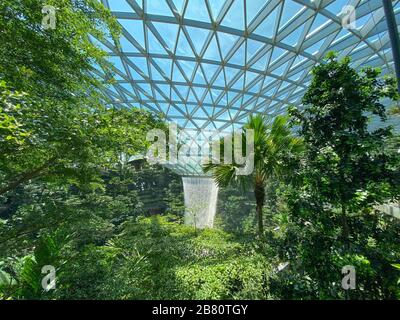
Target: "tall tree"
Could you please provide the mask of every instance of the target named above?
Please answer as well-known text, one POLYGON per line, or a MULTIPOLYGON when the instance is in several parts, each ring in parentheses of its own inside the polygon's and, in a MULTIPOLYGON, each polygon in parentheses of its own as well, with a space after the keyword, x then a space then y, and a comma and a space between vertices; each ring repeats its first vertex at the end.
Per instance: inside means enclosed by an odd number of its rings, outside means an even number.
POLYGON ((396 100, 398 96, 393 78, 379 78, 380 70, 368 68, 358 72, 351 67, 349 57, 339 61, 332 52, 324 61, 312 70, 313 79, 303 99, 304 108, 291 108, 291 113, 300 127, 299 132, 304 139, 306 148, 305 174, 306 178, 305 182, 310 191, 319 195, 322 202, 328 205, 340 208, 341 213, 343 238, 348 239, 350 232, 347 220, 348 213, 391 197, 395 186, 399 184, 399 156, 386 147, 393 134, 392 127, 383 125, 386 119, 386 111, 382 101, 386 99, 396 100), (376 127, 370 126, 373 117, 376 127))
MULTIPOLYGON (((219 186, 237 185, 246 190, 251 188, 254 192, 256 203, 256 210, 258 222, 259 233, 262 234, 264 229, 263 222, 263 208, 265 201, 266 189, 266 182, 270 179, 274 179, 283 173, 290 163, 290 158, 302 149, 302 144, 301 139, 293 136, 287 122, 287 118, 283 116, 278 116, 269 124, 265 117, 260 115, 250 116, 247 123, 242 130, 243 141, 245 145, 246 130, 254 130, 254 171, 249 175, 237 175, 237 169, 241 166, 236 163, 230 164, 224 164, 223 160, 218 164, 209 163, 204 166, 204 172, 211 172, 214 179, 219 186)), ((221 143, 221 151, 223 154, 225 144, 221 143)))
POLYGON ((102 93, 109 83, 102 80, 107 73, 112 83, 112 66, 106 61, 106 53, 96 43, 96 39, 112 41, 119 36, 119 28, 117 22, 98 0, 67 0, 47 1, 45 5, 52 5, 56 8, 55 15, 56 21, 54 29, 45 29, 41 22, 46 15, 42 13, 43 2, 39 0, 17 1, 5 0, 0 2, 0 149, 0 196, 35 178, 44 177, 53 181, 58 178, 61 183, 89 184, 96 180, 100 170, 117 162, 119 152, 134 153, 145 149, 145 133, 148 129, 161 125, 160 119, 137 109, 112 109, 107 107, 107 98, 102 93), (93 66, 97 66, 103 77, 97 77, 93 66))

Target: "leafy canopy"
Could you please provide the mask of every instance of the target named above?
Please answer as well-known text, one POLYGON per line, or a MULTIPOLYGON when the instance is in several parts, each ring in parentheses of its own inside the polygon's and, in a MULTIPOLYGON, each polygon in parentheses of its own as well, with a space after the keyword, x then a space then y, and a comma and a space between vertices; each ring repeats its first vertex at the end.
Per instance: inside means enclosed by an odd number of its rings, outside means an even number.
POLYGON ((345 205, 354 209, 358 207, 388 198, 395 193, 393 189, 399 181, 399 158, 392 148, 387 148, 388 143, 393 139, 393 131, 392 127, 385 125, 386 111, 382 101, 386 99, 397 100, 398 96, 394 80, 390 78, 379 78, 380 73, 379 69, 365 68, 360 73, 351 67, 349 58, 339 61, 334 54, 330 54, 324 61, 313 69, 313 78, 309 88, 303 99, 304 109, 291 108, 291 112, 299 129, 299 133, 304 139, 306 147, 306 152, 304 164, 307 171, 305 184, 315 193, 321 195, 321 200, 334 205, 345 205), (371 117, 378 125, 377 129, 371 126, 371 117))

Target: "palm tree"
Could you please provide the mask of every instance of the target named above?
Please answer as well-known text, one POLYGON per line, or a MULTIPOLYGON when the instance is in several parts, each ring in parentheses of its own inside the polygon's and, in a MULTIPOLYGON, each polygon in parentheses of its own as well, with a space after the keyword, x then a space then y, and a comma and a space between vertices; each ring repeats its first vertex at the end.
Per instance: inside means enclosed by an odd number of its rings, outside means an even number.
MULTIPOLYGON (((284 116, 277 116, 272 122, 267 122, 264 116, 261 115, 249 116, 248 121, 242 130, 243 144, 245 145, 246 130, 251 129, 254 131, 254 170, 250 175, 246 176, 236 174, 239 165, 235 164, 223 164, 223 158, 220 164, 207 163, 203 168, 206 173, 210 172, 218 186, 223 187, 230 184, 238 186, 245 190, 253 189, 256 201, 256 212, 258 220, 259 233, 263 234, 263 208, 265 200, 265 187, 268 180, 277 178, 287 169, 289 162, 288 160, 292 155, 301 151, 303 145, 301 139, 292 135, 288 123, 288 118, 284 116)), ((221 153, 223 153, 223 141, 221 138, 221 153)))

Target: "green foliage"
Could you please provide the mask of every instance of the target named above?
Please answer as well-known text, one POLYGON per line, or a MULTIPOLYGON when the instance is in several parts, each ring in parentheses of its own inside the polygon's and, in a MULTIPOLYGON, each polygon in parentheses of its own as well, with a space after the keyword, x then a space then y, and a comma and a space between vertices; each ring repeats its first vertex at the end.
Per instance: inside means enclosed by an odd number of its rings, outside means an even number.
POLYGON ((93 43, 89 35, 102 39, 117 38, 119 33, 118 24, 109 11, 105 9, 100 2, 92 0, 76 0, 48 1, 46 5, 54 5, 57 9, 57 24, 55 30, 45 30, 41 24, 43 16, 42 12, 43 2, 38 0, 20 1, 5 0, 0 5, 0 41, 2 45, 0 49, 0 147, 2 151, 0 155, 0 196, 14 190, 32 179, 43 178, 51 182, 79 185, 83 187, 90 187, 99 182, 99 172, 114 165, 118 160, 122 152, 129 155, 145 151, 147 144, 143 138, 148 130, 157 127, 163 127, 161 119, 144 111, 136 109, 111 109, 106 107, 107 99, 102 93, 107 84, 93 75, 93 65, 99 65, 112 81, 111 65, 105 58, 106 53, 93 43))
POLYGON ((98 0, 48 0, 46 5, 55 5, 57 21, 55 30, 45 30, 41 24, 43 2, 38 0, 2 0, 0 6, 0 299, 346 299, 399 299, 400 220, 374 210, 376 204, 399 199, 400 171, 399 138, 390 127, 385 127, 386 111, 381 100, 397 101, 398 97, 393 79, 380 78, 378 70, 367 68, 359 73, 351 68, 349 59, 338 61, 333 53, 313 69, 313 79, 304 97, 302 109, 291 108, 294 123, 299 129, 298 136, 293 135, 287 117, 278 116, 272 122, 261 116, 252 116, 241 132, 242 138, 250 128, 255 132, 255 168, 250 176, 237 176, 238 165, 206 165, 204 170, 212 173, 221 190, 215 229, 197 230, 181 223, 184 209, 181 179, 163 168, 136 161, 130 161, 132 155, 142 154, 148 146, 144 136, 149 129, 166 127, 161 117, 135 108, 110 108, 103 90, 113 82, 113 68, 94 38, 116 43, 121 27, 98 0), (356 268, 356 290, 347 293, 341 288, 342 268, 347 264, 356 268), (57 289, 47 292, 42 289, 42 267, 49 264, 56 268, 57 289), (384 127, 376 129, 369 126, 372 116, 384 127), (261 236, 253 237, 257 219, 261 236), (254 197, 235 189, 239 187, 254 193, 254 197), (154 208, 167 214, 154 216, 154 208), (94 66, 103 73, 101 77, 94 73, 94 66))
POLYGON ((390 266, 394 261, 398 261, 400 254, 400 247, 397 240, 400 233, 400 221, 386 214, 370 211, 355 213, 348 217, 348 223, 352 237, 349 245, 341 236, 341 215, 336 211, 320 207, 307 207, 299 203, 310 199, 302 199, 292 191, 289 200, 292 204, 288 209, 286 222, 279 221, 280 229, 276 231, 271 229, 267 233, 267 241, 271 246, 267 256, 278 256, 280 261, 290 262, 289 270, 280 274, 270 283, 271 293, 280 297, 290 299, 346 299, 346 293, 341 286, 342 275, 341 271, 344 266, 351 265, 355 267, 356 273, 356 290, 349 290, 349 299, 398 299, 398 288, 396 288, 396 271, 390 266))
POLYGON ((241 234, 243 233, 250 234, 255 232, 257 224, 256 222, 254 196, 250 193, 244 193, 231 186, 219 189, 217 209, 214 226, 228 232, 238 233, 241 234))
POLYGON ((336 206, 341 206, 343 210, 355 211, 376 202, 380 202, 398 194, 400 160, 397 153, 387 148, 388 141, 394 136, 391 126, 383 126, 387 116, 382 100, 387 99, 397 100, 398 96, 395 84, 395 80, 390 78, 384 79, 379 78, 380 70, 367 68, 359 73, 350 67, 350 59, 346 58, 342 61, 338 61, 334 55, 330 55, 324 62, 316 66, 313 70, 313 79, 303 99, 304 109, 300 110, 292 107, 291 112, 295 119, 295 123, 300 126, 299 134, 304 138, 306 149, 304 164, 307 170, 303 183, 309 191, 319 195, 321 201, 336 206), (371 116, 375 116, 375 122, 381 121, 381 127, 372 131, 368 124, 371 116))
MULTIPOLYGON (((138 296, 133 296, 129 298, 156 299, 228 299, 249 297, 251 293, 259 298, 263 297, 262 282, 258 282, 268 271, 267 265, 263 261, 260 256, 246 257, 253 254, 251 243, 242 242, 221 231, 215 230, 204 230, 200 231, 188 226, 177 224, 174 216, 161 217, 155 216, 150 218, 143 218, 135 222, 127 222, 121 234, 113 239, 113 243, 125 251, 134 243, 137 251, 146 257, 148 265, 146 272, 147 277, 145 282, 141 287, 142 293, 138 296), (252 263, 257 261, 256 266, 252 263)), ((126 287, 131 292, 132 288, 126 287)))
POLYGON ((3 274, 3 281, 0 285, 1 294, 6 298, 21 299, 45 299, 48 297, 48 293, 42 288, 42 267, 45 266, 50 265, 55 267, 58 274, 61 274, 63 262, 61 259, 62 242, 57 235, 51 236, 47 235, 43 235, 38 240, 32 254, 14 260, 10 260, 6 263, 3 262, 0 269, 3 274), (8 272, 1 269, 8 269, 8 272))
POLYGON ((358 73, 350 67, 349 58, 339 62, 334 55, 330 55, 325 61, 313 69, 313 80, 303 100, 304 106, 303 110, 292 108, 291 112, 305 142, 305 151, 292 175, 292 181, 279 196, 287 204, 279 209, 286 219, 274 219, 280 228, 268 230, 267 240, 271 245, 269 255, 278 256, 280 261, 290 262, 288 271, 280 273, 270 284, 271 289, 276 295, 291 299, 393 299, 399 296, 395 283, 396 276, 391 264, 399 259, 400 251, 398 239, 400 232, 399 220, 372 209, 374 205, 398 197, 399 160, 396 140, 390 127, 371 129, 368 124, 372 115, 376 115, 384 123, 386 112, 381 100, 385 98, 398 99, 393 80, 378 78, 379 71, 368 69, 358 73), (341 288, 342 268, 346 265, 353 265, 356 271, 356 289, 347 293, 341 288))
POLYGON ((0 44, 0 78, 5 79, 10 87, 17 91, 26 92, 35 100, 49 99, 53 102, 68 101, 81 104, 83 99, 92 93, 94 88, 100 84, 99 80, 94 78, 89 72, 94 64, 102 66, 109 70, 110 66, 105 59, 105 52, 93 43, 88 35, 91 35, 99 39, 117 39, 120 29, 115 19, 97 0, 50 0, 45 2, 38 0, 17 1, 9 0, 3 0, 0 5, 0 44), (42 27, 43 14, 42 9, 44 5, 53 5, 56 9, 56 28, 47 30, 42 27))
MULTIPOLYGON (((204 171, 211 173, 214 179, 219 186, 223 186, 234 185, 239 186, 243 190, 253 189, 255 195, 259 232, 263 234, 263 217, 262 212, 265 200, 265 189, 266 183, 270 180, 276 179, 291 167, 293 156, 302 150, 302 143, 301 139, 292 135, 288 123, 288 118, 283 116, 278 116, 269 124, 266 118, 260 115, 253 116, 251 115, 248 120, 242 131, 242 150, 246 149, 246 130, 253 130, 254 136, 254 169, 252 173, 248 175, 239 175, 237 169, 243 166, 235 163, 231 164, 225 164, 222 158, 221 163, 209 163, 204 166, 204 171)), ((224 138, 221 141, 221 153, 224 154, 224 138)))
POLYGON ((184 200, 183 187, 181 178, 178 179, 180 180, 172 180, 164 190, 165 194, 164 199, 167 205, 166 214, 170 214, 179 216, 183 217, 185 210, 184 200))
POLYGON ((112 237, 103 245, 87 244, 79 248, 74 245, 74 239, 63 245, 63 251, 53 249, 52 241, 45 246, 39 246, 40 250, 35 250, 35 255, 24 257, 21 269, 16 278, 22 289, 12 295, 13 298, 60 299, 262 299, 268 297, 267 280, 271 269, 262 256, 255 251, 250 240, 243 238, 236 238, 219 230, 207 230, 197 231, 192 227, 178 224, 175 216, 154 216, 147 218, 142 217, 136 220, 127 220, 119 229, 118 234, 112 237), (42 276, 36 267, 44 263, 60 266, 57 270, 57 289, 44 295, 38 285, 42 276), (54 262, 53 257, 58 257, 54 262))
POLYGON ((0 174, 3 178, 0 187, 0 195, 12 190, 32 179, 40 177, 50 182, 88 186, 100 182, 99 175, 104 168, 112 168, 119 159, 121 153, 132 154, 144 151, 147 145, 143 137, 147 131, 153 128, 162 126, 160 119, 138 109, 109 109, 96 105, 66 105, 59 103, 58 108, 48 103, 43 104, 32 100, 29 96, 11 91, 5 87, 3 83, 0 87, 0 97, 3 97, 0 109, 0 119, 3 119, 0 142, 3 151, 0 156, 0 174))

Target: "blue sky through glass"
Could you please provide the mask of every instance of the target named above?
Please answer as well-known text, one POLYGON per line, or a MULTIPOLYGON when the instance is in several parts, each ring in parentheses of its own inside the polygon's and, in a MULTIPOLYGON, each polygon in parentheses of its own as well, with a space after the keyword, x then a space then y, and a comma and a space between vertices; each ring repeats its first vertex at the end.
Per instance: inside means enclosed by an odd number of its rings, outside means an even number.
MULTIPOLYGON (((138 106, 166 114, 167 118, 176 121, 181 125, 199 130, 212 127, 228 131, 244 123, 250 112, 267 114, 271 116, 284 112, 289 104, 299 104, 310 79, 309 70, 331 50, 336 50, 339 54, 352 56, 355 67, 368 65, 381 67, 385 73, 393 74, 393 65, 381 0, 351 1, 355 7, 356 29, 343 29, 342 22, 343 7, 350 3, 346 0, 171 0, 109 0, 105 2, 116 16, 123 29, 119 47, 93 40, 110 54, 110 62, 114 65, 116 73, 116 83, 108 92, 116 104, 138 106)), ((395 12, 400 22, 400 0, 394 0, 395 12)))

